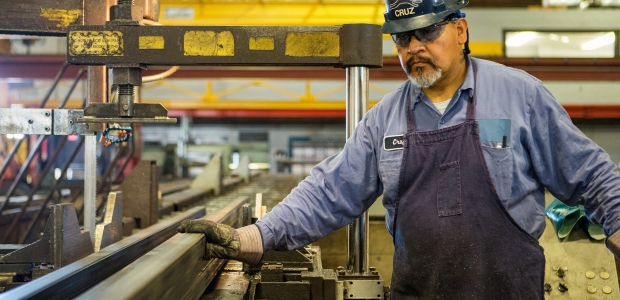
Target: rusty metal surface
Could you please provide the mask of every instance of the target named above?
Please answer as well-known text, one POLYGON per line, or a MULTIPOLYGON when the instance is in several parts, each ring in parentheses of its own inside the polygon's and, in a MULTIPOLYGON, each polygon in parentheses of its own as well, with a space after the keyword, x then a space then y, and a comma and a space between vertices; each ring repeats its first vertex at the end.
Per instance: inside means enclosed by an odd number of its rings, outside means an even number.
POLYGON ((63 36, 66 34, 65 30, 70 25, 82 23, 82 14, 84 6, 84 0, 4 0, 0 2, 0 33, 19 34, 52 35, 63 36))
POLYGON ((157 178, 158 174, 157 167, 155 161, 146 161, 144 160, 139 162, 129 175, 123 181, 120 188, 123 194, 124 204, 123 216, 134 218, 138 228, 145 228, 157 222, 159 215, 158 206, 158 182, 157 178))
POLYGON ((175 234, 178 227, 182 220, 198 218, 204 215, 205 211, 204 207, 195 207, 139 232, 80 260, 57 271, 7 292, 0 294, 0 300, 17 299, 67 299, 72 298, 126 266, 175 234))
POLYGON ((81 231, 77 218, 73 204, 58 204, 51 207, 51 213, 41 239, 38 241, 18 250, 3 256, 0 261, 4 263, 21 263, 25 262, 44 263, 51 263, 58 269, 93 253, 92 242, 88 233, 81 231))
POLYGON ((121 240, 123 235, 123 226, 122 217, 123 207, 122 192, 111 192, 108 196, 106 207, 105 211, 104 211, 102 223, 96 225, 94 250, 97 251, 121 240))

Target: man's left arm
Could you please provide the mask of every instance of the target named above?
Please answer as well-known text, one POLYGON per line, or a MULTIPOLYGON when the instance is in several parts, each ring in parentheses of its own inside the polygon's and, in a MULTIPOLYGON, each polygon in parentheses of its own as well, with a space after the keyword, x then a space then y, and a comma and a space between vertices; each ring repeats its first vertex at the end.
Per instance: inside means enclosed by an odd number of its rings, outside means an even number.
POLYGON ((607 153, 595 143, 584 135, 572 122, 566 112, 546 88, 539 84, 536 89, 529 106, 531 132, 528 145, 533 168, 538 178, 553 195, 567 204, 573 206, 582 204, 589 219, 603 225, 604 231, 608 237, 607 246, 620 259, 620 174, 607 153))

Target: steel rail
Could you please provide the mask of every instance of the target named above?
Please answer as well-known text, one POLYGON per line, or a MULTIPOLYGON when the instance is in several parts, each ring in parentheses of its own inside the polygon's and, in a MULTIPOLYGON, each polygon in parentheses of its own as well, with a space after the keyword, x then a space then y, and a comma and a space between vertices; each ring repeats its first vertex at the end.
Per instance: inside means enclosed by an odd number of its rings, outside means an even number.
POLYGON ((183 220, 199 218, 205 215, 205 207, 195 207, 168 219, 164 220, 95 253, 42 277, 0 294, 0 300, 19 299, 69 299, 74 297, 112 275, 161 244, 168 239, 176 234, 176 229, 183 220))
MULTIPOLYGON (((227 260, 217 259, 204 260, 203 256, 205 249, 205 239, 203 234, 177 234, 150 252, 82 294, 75 299, 199 299, 215 276, 224 265, 227 260)), ((225 207, 213 214, 208 215, 205 219, 234 226, 240 224, 243 204, 248 202, 249 197, 238 197, 225 207)))

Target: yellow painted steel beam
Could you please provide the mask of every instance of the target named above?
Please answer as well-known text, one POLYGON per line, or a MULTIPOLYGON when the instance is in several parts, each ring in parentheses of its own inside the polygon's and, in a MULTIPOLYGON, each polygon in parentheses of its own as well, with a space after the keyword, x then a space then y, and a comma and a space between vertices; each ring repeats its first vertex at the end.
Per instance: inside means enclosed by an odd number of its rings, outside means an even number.
POLYGON ((383 15, 385 8, 384 1, 379 1, 360 3, 355 2, 341 3, 321 3, 317 0, 310 2, 274 2, 270 1, 252 2, 245 1, 219 2, 206 1, 202 2, 172 1, 163 1, 161 5, 159 22, 165 25, 221 25, 232 26, 236 25, 271 26, 313 26, 336 25, 355 23, 361 23, 382 24, 384 20, 383 15))
MULTIPOLYGON (((346 110, 346 104, 344 100, 320 101, 277 101, 273 100, 259 101, 254 101, 232 100, 207 102, 201 101, 164 101, 143 99, 142 103, 161 103, 167 110, 346 110)), ((374 106, 379 101, 370 101, 369 104, 370 107, 374 106)))

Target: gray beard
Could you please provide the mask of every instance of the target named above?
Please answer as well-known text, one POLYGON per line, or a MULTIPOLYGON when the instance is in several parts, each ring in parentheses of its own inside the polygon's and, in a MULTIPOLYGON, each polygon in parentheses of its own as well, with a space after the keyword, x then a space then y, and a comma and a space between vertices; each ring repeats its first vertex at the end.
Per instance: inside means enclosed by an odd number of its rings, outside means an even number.
POLYGON ((417 71, 417 76, 410 75, 408 76, 410 81, 416 86, 420 88, 428 88, 434 85, 438 79, 440 79, 442 75, 442 70, 438 68, 437 68, 435 72, 430 75, 427 75, 423 73, 423 69, 421 68, 415 68, 415 69, 411 71, 417 71))

